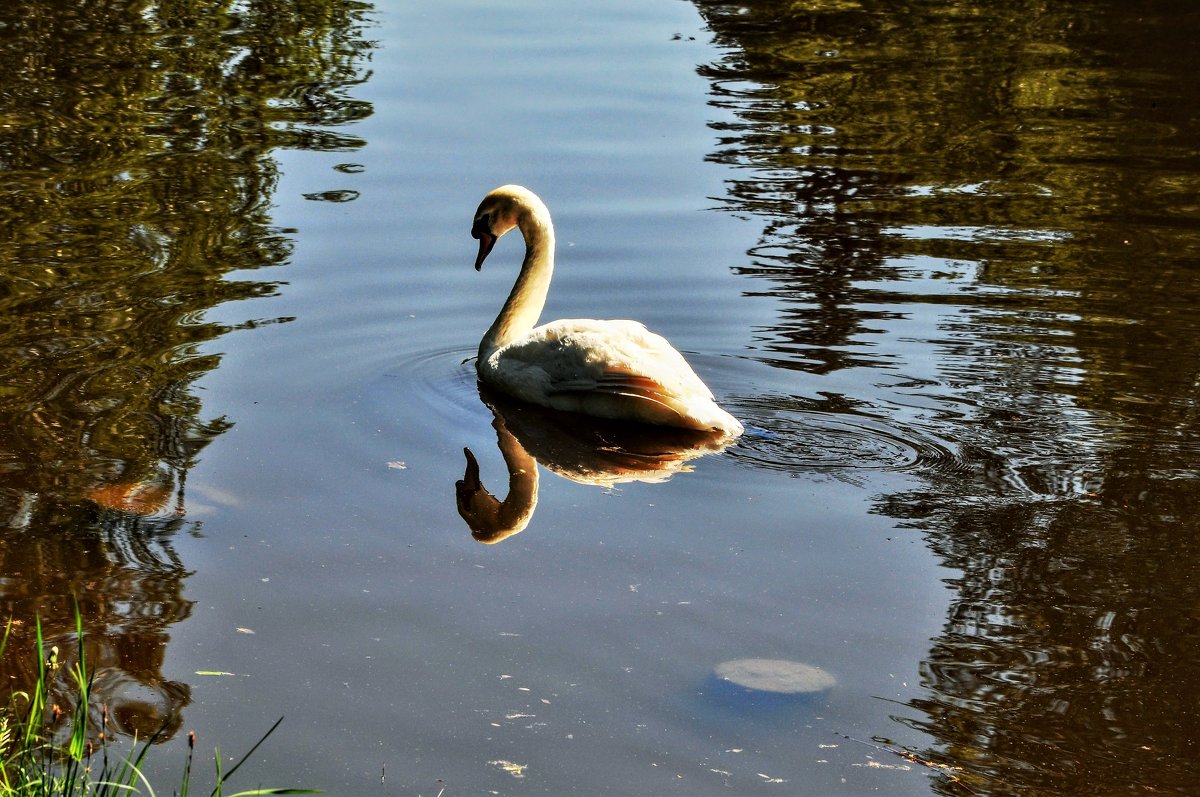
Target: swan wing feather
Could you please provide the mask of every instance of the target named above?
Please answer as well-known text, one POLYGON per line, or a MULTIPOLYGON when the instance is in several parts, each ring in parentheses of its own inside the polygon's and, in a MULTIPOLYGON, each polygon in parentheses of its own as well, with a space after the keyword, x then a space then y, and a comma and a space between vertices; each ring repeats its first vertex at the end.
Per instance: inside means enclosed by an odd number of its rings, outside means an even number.
MULTIPOLYGON (((608 417, 636 418, 652 423, 699 424, 714 411, 722 415, 709 390, 684 359, 663 337, 651 332, 638 322, 621 320, 568 319, 537 327, 521 338, 491 353, 483 367, 489 379, 517 397, 552 407, 608 417)), ((714 423, 723 429, 723 420, 714 423)))
POLYGON ((621 320, 569 319, 550 323, 534 329, 524 338, 503 348, 503 359, 536 367, 544 372, 543 389, 559 393, 584 392, 625 393, 648 398, 701 396, 711 400, 712 394, 681 355, 662 337, 648 330, 640 322, 621 320))

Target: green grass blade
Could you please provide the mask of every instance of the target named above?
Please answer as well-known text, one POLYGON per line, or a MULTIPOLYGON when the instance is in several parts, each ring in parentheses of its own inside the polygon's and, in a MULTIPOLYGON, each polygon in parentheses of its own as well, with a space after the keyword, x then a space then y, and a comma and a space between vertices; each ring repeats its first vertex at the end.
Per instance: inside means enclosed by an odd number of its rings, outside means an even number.
POLYGON ((232 776, 237 770, 278 727, 283 721, 282 715, 271 727, 238 761, 223 778, 220 774, 218 763, 218 781, 210 797, 217 797, 225 780, 232 776))
POLYGON ((38 676, 30 702, 26 723, 24 738, 24 747, 28 750, 32 750, 36 745, 38 732, 44 719, 46 664, 43 651, 44 641, 39 617, 35 622, 36 634, 36 646, 38 665, 38 676))
POLYGON ((0 641, 0 656, 2 656, 7 646, 8 641, 13 623, 11 616, 6 624, 3 637, 0 641))
MULTIPOLYGON (((125 797, 129 795, 155 796, 155 791, 143 771, 143 764, 152 745, 171 733, 167 721, 140 746, 135 732, 128 753, 109 762, 107 708, 101 730, 103 736, 98 752, 88 741, 91 696, 96 673, 88 671, 84 647, 85 629, 76 603, 76 636, 79 648, 77 660, 60 672, 57 647, 48 655, 45 648, 47 642, 39 617, 36 622, 37 681, 31 692, 13 691, 6 708, 0 706, 0 797, 125 797), (60 677, 78 696, 73 702, 71 734, 68 740, 47 732, 51 695, 56 695, 60 677)), ((224 771, 219 749, 213 751, 217 782, 210 797, 221 797, 228 781, 282 723, 281 716, 228 771, 224 771)), ((239 792, 228 797, 255 797, 265 795, 322 794, 320 790, 300 788, 260 788, 239 792)), ((189 752, 178 797, 189 797, 195 735, 189 733, 189 752)), ((11 618, 0 634, 0 653, 4 652, 14 627, 11 618)))
POLYGON ((76 598, 74 608, 78 654, 78 660, 72 667, 71 672, 79 693, 77 708, 73 722, 71 739, 69 745, 69 754, 75 761, 82 761, 86 746, 88 721, 90 709, 90 681, 87 670, 82 617, 76 598))

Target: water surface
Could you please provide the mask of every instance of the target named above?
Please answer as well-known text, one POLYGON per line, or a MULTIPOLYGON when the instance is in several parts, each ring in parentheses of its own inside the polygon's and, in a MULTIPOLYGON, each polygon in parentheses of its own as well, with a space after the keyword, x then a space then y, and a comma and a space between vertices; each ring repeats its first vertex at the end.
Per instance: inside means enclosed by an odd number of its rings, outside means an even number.
POLYGON ((15 3, 0 13, 0 45, 11 68, 0 78, 0 247, 0 550, 4 604, 19 624, 3 667, 21 685, 33 670, 32 619, 71 657, 74 597, 86 618, 88 655, 123 738, 167 727, 157 770, 174 779, 187 730, 236 757, 281 714, 287 719, 253 762, 252 783, 316 786, 334 794, 1110 793, 1191 790, 1196 706, 1197 322, 1200 170, 1195 90, 1197 15, 1186 4, 975 7, 952 2, 894 3, 363 3, 328 0, 294 7, 259 1, 186 15, 164 4, 15 3), (648 480, 583 484, 546 445, 555 420, 481 401, 469 360, 515 275, 521 245, 506 237, 477 275, 469 220, 484 192, 508 181, 538 190, 556 216, 560 260, 545 317, 635 317, 674 341, 748 432, 735 446, 648 480), (481 546, 456 509, 455 486, 472 450, 485 486, 502 498, 509 487, 501 425, 542 461, 535 508, 520 532, 481 546), (831 672, 836 686, 805 699, 765 700, 726 689, 712 673, 722 662, 745 658, 796 660, 831 672))

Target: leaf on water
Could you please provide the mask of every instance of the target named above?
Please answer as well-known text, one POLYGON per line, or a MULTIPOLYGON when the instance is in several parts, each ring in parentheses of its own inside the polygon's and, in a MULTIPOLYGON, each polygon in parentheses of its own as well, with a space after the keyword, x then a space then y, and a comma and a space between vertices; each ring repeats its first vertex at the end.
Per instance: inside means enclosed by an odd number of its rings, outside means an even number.
POLYGON ((487 763, 498 767, 507 772, 516 778, 524 778, 524 771, 529 767, 526 765, 521 765, 505 760, 492 760, 487 763))

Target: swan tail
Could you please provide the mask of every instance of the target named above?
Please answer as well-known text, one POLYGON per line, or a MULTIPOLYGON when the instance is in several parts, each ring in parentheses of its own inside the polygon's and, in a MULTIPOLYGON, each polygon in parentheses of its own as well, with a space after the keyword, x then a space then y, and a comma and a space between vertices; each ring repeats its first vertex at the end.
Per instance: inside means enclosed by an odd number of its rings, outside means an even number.
POLYGON ((563 408, 580 409, 598 415, 617 418, 631 418, 630 407, 635 407, 634 418, 645 422, 736 435, 742 431, 741 424, 717 406, 709 394, 680 395, 648 376, 614 369, 609 369, 595 379, 579 379, 556 383, 547 396, 552 399, 562 398, 563 408))

